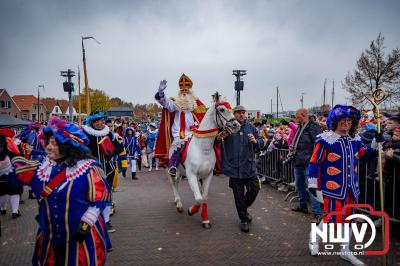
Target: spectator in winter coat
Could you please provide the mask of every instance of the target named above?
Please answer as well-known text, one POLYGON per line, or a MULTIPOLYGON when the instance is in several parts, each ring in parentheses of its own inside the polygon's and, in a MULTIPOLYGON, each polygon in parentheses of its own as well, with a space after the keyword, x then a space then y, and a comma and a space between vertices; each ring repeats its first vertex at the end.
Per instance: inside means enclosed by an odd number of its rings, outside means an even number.
POLYGON ((319 219, 322 212, 321 211, 320 204, 310 193, 306 191, 307 185, 308 169, 307 169, 314 147, 316 136, 323 132, 319 124, 309 118, 307 110, 301 107, 296 113, 296 118, 299 124, 292 146, 291 152, 288 156, 288 158, 293 158, 294 164, 294 171, 296 187, 299 197, 299 205, 291 209, 298 212, 308 213, 307 203, 307 199, 310 198, 312 210, 315 220, 319 219))
POLYGON ((292 129, 291 130, 289 136, 287 140, 288 145, 291 146, 295 136, 296 132, 298 128, 298 126, 292 121, 291 120, 288 124, 288 128, 292 129))

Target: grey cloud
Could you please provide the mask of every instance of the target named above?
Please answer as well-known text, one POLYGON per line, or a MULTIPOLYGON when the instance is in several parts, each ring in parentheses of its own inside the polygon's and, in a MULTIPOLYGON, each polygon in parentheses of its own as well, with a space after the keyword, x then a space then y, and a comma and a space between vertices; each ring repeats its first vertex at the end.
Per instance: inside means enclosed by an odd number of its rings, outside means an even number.
POLYGON ((69 68, 76 70, 81 63, 80 35, 92 34, 101 41, 101 45, 91 42, 86 42, 90 87, 103 89, 111 96, 117 96, 136 103, 150 102, 160 79, 167 79, 169 85, 167 91, 171 96, 177 92, 177 80, 182 73, 186 73, 193 79, 196 92, 206 103, 210 103, 210 95, 218 89, 231 102, 234 98, 232 68, 248 69, 242 101, 249 108, 260 108, 264 111, 270 111, 269 100, 275 96, 275 86, 280 85, 284 109, 294 109, 298 107, 301 92, 305 92, 305 103, 309 106, 321 103, 323 80, 328 77, 328 89, 334 78, 336 83, 337 102, 345 102, 345 94, 338 85, 348 71, 354 68, 356 59, 380 31, 385 35, 387 48, 398 47, 400 42, 398 13, 400 5, 397 1, 206 1, 1 1, 0 6, 0 86, 9 89, 11 94, 34 93, 38 84, 46 84, 45 95, 65 98, 61 85, 63 80, 59 75, 59 71, 69 68))

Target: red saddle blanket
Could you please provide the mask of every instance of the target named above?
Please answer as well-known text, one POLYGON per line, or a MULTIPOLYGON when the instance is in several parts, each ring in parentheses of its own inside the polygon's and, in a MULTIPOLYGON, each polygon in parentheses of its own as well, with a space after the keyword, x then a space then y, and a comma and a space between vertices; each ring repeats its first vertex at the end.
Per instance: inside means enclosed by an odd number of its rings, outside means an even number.
MULTIPOLYGON (((216 157, 216 161, 214 170, 215 174, 220 174, 221 170, 221 149, 220 144, 214 145, 214 149, 216 157)), ((192 138, 189 138, 182 150, 181 155, 181 162, 183 165, 187 157, 188 148, 192 138)))

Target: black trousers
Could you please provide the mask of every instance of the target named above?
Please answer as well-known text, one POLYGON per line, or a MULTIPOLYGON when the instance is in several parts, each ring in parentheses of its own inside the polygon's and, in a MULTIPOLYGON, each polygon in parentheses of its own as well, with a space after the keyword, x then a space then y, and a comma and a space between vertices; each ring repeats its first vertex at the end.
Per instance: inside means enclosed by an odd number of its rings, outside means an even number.
POLYGON ((260 189, 258 180, 257 178, 243 179, 234 178, 230 178, 229 182, 229 186, 233 192, 235 203, 239 218, 242 222, 247 221, 247 208, 251 206, 255 200, 257 196, 260 189))

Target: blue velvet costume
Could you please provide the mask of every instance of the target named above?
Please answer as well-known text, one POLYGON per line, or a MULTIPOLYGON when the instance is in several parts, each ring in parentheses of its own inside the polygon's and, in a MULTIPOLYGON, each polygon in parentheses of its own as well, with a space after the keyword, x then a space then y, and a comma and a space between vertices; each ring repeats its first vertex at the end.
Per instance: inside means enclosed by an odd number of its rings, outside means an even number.
POLYGON ((58 163, 45 159, 42 164, 38 166, 20 157, 15 157, 13 161, 16 178, 25 184, 30 186, 36 195, 42 195, 45 185, 49 184, 60 172, 66 171, 66 178, 47 197, 39 196, 39 212, 36 218, 39 226, 32 263, 34 265, 78 265, 104 265, 106 257, 106 253, 111 249, 111 244, 101 212, 110 200, 110 191, 104 179, 103 172, 98 164, 93 160, 81 160, 74 167, 69 167, 64 163, 58 163), (97 220, 91 228, 90 233, 86 240, 81 243, 73 240, 73 234, 77 229, 87 211, 95 208, 99 210, 97 220))

